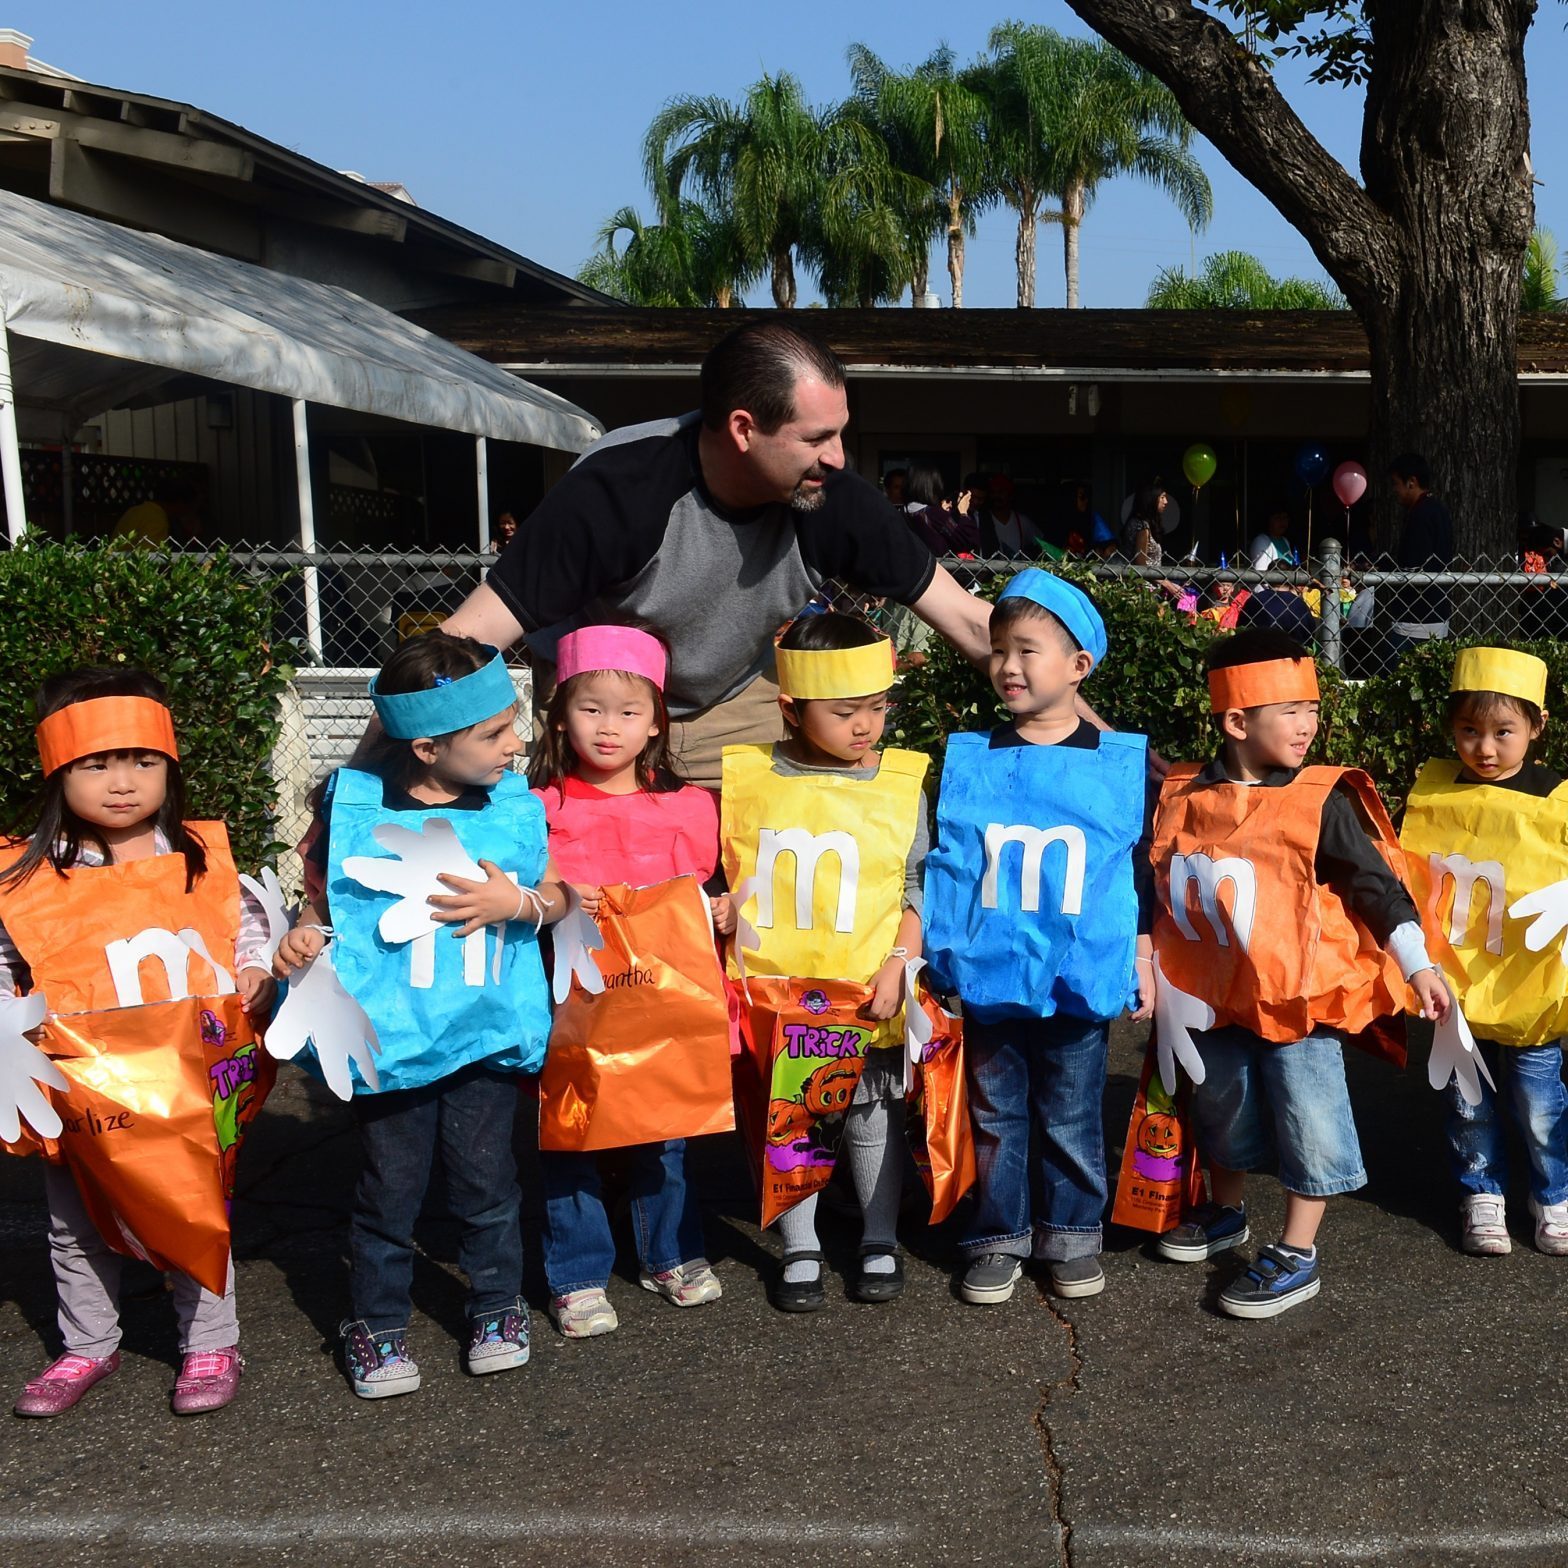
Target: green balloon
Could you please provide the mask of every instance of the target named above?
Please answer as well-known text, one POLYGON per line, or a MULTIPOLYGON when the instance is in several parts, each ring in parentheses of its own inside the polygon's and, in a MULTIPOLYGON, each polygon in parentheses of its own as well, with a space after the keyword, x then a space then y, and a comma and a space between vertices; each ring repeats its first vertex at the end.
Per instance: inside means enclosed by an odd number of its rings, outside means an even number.
POLYGON ((1218 460, 1213 448, 1206 443, 1200 442, 1192 444, 1183 455, 1182 466, 1186 478, 1196 488, 1200 488, 1213 477, 1217 469, 1218 460))

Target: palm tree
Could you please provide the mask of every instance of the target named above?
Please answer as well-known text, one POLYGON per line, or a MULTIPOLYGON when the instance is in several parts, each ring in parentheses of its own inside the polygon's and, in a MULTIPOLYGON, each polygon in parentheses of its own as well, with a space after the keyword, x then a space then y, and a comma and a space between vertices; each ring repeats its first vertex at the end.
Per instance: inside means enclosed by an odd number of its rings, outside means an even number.
POLYGON ((1557 295, 1560 284, 1558 249, 1550 229, 1535 228, 1527 245, 1521 287, 1521 308, 1525 311, 1560 311, 1568 308, 1568 299, 1557 295))
POLYGON ((1038 141, 1038 151, 1030 154, 1030 167, 1043 172, 1044 191, 1060 203, 1054 219, 1063 229, 1067 306, 1075 309, 1079 302, 1079 230, 1102 181, 1129 173, 1149 181, 1171 198, 1194 232, 1206 226, 1212 216, 1212 191, 1200 164, 1189 150, 1192 132, 1169 88, 1103 41, 1068 37, 1044 27, 1008 22, 993 29, 989 47, 1016 84, 1011 99, 1023 98, 1028 106, 1024 133, 1038 141))
POLYGON ((644 169, 663 216, 684 197, 695 195, 732 217, 739 250, 749 264, 769 271, 775 305, 793 309, 797 295, 795 264, 796 251, 809 239, 820 209, 825 175, 824 119, 805 104, 798 81, 785 72, 754 83, 738 105, 716 97, 683 96, 672 99, 653 120, 644 138, 644 169))
POLYGON ((651 307, 682 308, 731 307, 737 294, 755 280, 755 269, 749 268, 739 250, 733 224, 697 203, 679 202, 665 223, 646 224, 634 208, 624 206, 603 223, 598 233, 599 250, 578 270, 579 280, 630 303, 651 307))
MULTIPOLYGON (((870 107, 883 131, 896 166, 929 185, 938 203, 938 226, 945 231, 953 308, 962 308, 966 236, 973 233, 977 216, 994 197, 985 141, 986 101, 956 68, 956 55, 943 43, 921 65, 902 73, 893 72, 866 45, 852 44, 847 52, 856 98, 870 107)), ((912 280, 915 303, 921 302, 927 280, 923 275, 912 280)))
POLYGON ((1160 269, 1146 299, 1146 308, 1200 310, 1343 310, 1349 307, 1343 296, 1329 284, 1296 278, 1274 279, 1260 260, 1244 251, 1224 251, 1206 257, 1197 276, 1188 274, 1180 267, 1160 269))

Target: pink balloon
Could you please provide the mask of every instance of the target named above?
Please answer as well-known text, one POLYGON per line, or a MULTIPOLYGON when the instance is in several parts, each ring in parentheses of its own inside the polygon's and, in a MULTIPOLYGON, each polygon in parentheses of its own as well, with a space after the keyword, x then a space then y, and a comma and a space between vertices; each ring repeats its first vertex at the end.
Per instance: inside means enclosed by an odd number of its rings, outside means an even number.
POLYGON ((1333 489, 1341 504, 1348 509, 1364 495, 1368 486, 1367 474, 1361 465, 1353 461, 1345 461, 1335 470, 1332 480, 1333 489))

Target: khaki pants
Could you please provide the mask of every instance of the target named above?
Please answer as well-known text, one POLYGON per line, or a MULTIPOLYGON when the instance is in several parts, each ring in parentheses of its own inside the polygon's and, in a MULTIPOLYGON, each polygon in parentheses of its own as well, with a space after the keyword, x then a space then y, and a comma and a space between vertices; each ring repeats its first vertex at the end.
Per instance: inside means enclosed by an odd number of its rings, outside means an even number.
MULTIPOLYGON (((696 715, 671 722, 671 751, 682 776, 690 782, 715 791, 720 787, 722 751, 727 745, 770 744, 783 737, 784 725, 779 706, 779 686, 770 676, 761 675, 734 697, 696 715)), ((534 732, 536 739, 542 732, 543 720, 555 683, 553 667, 537 663, 534 670, 534 732)))

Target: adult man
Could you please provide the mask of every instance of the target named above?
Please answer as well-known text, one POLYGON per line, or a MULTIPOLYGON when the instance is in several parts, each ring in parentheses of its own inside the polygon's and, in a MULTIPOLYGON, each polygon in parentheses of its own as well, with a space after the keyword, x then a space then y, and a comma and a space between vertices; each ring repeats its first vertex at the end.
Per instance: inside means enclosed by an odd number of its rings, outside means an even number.
MULTIPOLYGON (((1451 567, 1454 551, 1452 522, 1446 506, 1431 492, 1431 468, 1423 456, 1405 452, 1389 465, 1395 496, 1405 513, 1396 551, 1397 566, 1407 570, 1439 570, 1451 567)), ((1447 588, 1436 586, 1402 586, 1389 593, 1390 634, 1389 649, 1396 656, 1415 643, 1449 635, 1450 602, 1447 588)))
POLYGON ((727 334, 702 363, 700 413, 612 432, 588 451, 523 524, 492 572, 445 624, 447 630, 507 647, 529 632, 541 654, 554 646, 552 634, 597 618, 635 618, 670 642, 673 657, 667 690, 674 750, 691 780, 716 786, 723 745, 774 740, 779 732, 778 691, 771 677, 773 633, 803 609, 827 579, 841 579, 860 592, 905 604, 970 659, 982 662, 989 654, 989 606, 961 589, 874 485, 845 469, 842 436, 848 417, 843 367, 828 348, 778 322, 754 322, 727 334))
POLYGON ((1014 483, 1007 475, 995 475, 988 482, 988 505, 981 511, 979 522, 982 554, 991 555, 1024 555, 1033 550, 1039 538, 1032 520, 1013 508, 1014 483))

